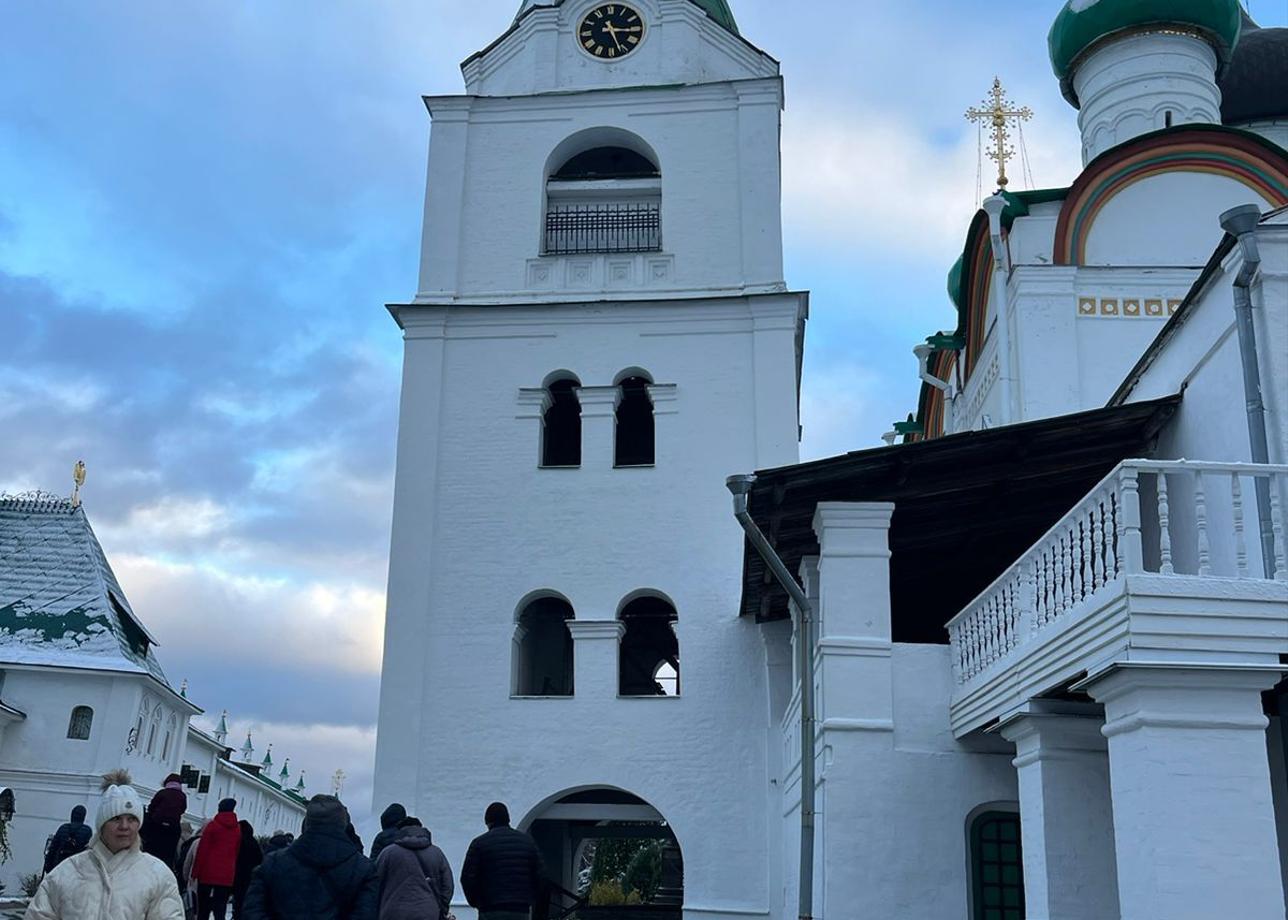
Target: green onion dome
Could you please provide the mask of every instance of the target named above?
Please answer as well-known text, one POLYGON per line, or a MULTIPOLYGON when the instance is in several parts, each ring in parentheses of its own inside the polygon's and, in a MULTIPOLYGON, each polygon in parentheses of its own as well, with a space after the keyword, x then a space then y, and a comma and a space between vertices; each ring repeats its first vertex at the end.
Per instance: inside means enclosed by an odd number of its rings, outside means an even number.
POLYGON ((1140 30, 1175 28, 1198 33, 1210 42, 1218 57, 1218 75, 1222 74, 1232 58, 1241 30, 1242 11, 1238 0, 1068 0, 1054 22, 1048 37, 1050 59, 1066 98, 1077 107, 1078 101, 1072 87, 1072 75, 1082 58, 1109 37, 1140 30))

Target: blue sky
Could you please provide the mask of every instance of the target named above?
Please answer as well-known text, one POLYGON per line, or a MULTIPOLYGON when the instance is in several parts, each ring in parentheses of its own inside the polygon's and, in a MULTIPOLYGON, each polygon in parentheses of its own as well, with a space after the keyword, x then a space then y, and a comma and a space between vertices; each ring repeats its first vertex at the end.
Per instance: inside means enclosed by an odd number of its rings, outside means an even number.
MULTIPOLYGON (((369 801, 400 357, 400 338, 382 306, 415 292, 428 121, 419 96, 460 91, 459 61, 505 29, 515 0, 395 0, 297 5, 275 0, 9 3, 0 42, 0 490, 67 490, 74 460, 87 462, 86 508, 137 610, 161 640, 160 656, 174 682, 188 677, 197 703, 231 710, 233 725, 307 769, 315 792, 338 766, 351 776, 345 797, 364 815, 369 801)), ((742 33, 782 60, 789 101, 784 123, 784 216, 789 282, 812 293, 803 396, 806 458, 870 446, 916 403, 915 341, 956 321, 943 286, 976 200, 976 134, 962 116, 1000 75, 1016 101, 1036 110, 1025 136, 1038 186, 1065 185, 1079 168, 1075 114, 1061 98, 1045 57, 1045 33, 1060 4, 1052 0, 785 3, 735 0, 742 33)), ((1253 0, 1252 11, 1265 25, 1288 25, 1288 0, 1253 0)))

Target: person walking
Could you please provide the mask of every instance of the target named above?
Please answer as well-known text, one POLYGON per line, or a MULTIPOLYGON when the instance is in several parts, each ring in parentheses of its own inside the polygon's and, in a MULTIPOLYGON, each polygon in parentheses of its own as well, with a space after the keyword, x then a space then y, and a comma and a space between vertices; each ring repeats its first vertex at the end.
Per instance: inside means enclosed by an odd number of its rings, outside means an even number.
POLYGON ((402 829, 399 825, 408 817, 405 807, 398 803, 393 803, 386 808, 380 816, 381 830, 375 837, 371 846, 370 857, 373 862, 377 861, 383 849, 399 835, 402 829))
POLYGON ((197 899, 196 912, 197 920, 213 917, 217 920, 226 920, 228 903, 232 895, 242 834, 235 811, 236 801, 227 797, 219 803, 217 815, 204 828, 196 850, 192 872, 197 885, 197 899))
POLYGON ((286 848, 269 854, 253 876, 244 907, 245 920, 376 920, 379 895, 379 885, 374 866, 347 834, 349 815, 342 802, 334 796, 316 795, 309 800, 301 836, 286 848))
POLYGON ((160 859, 173 870, 175 866, 180 842, 182 817, 187 810, 187 798, 182 788, 181 776, 171 773, 165 780, 162 788, 154 796, 146 811, 140 833, 143 851, 160 859))
POLYGON ((267 844, 264 848, 263 854, 265 858, 272 853, 289 847, 294 841, 294 834, 280 830, 277 830, 269 839, 267 844))
POLYGON ((142 852, 139 831, 143 818, 143 802, 124 771, 115 771, 104 776, 102 793, 96 812, 95 833, 89 848, 64 860, 45 877, 23 916, 28 920, 185 920, 174 873, 157 858, 142 852))
POLYGON ((64 860, 85 850, 89 844, 93 831, 85 822, 87 811, 84 805, 75 805, 71 811, 70 820, 59 827, 47 847, 42 874, 47 875, 64 860))
POLYGON ((503 803, 494 802, 485 810, 486 833, 474 839, 469 847, 461 873, 461 886, 469 904, 479 910, 479 920, 529 920, 533 906, 537 904, 543 887, 544 869, 539 851, 529 835, 511 828, 508 808, 503 803))
POLYGON ((451 900, 455 890, 454 881, 448 861, 440 848, 433 844, 431 834, 418 819, 410 817, 400 822, 397 835, 382 851, 376 865, 380 885, 379 920, 445 920, 450 914, 451 900))
POLYGON ((244 903, 254 870, 263 862, 264 856, 251 824, 247 821, 243 820, 238 823, 241 831, 241 844, 238 851, 233 889, 233 916, 240 919, 243 915, 244 903))

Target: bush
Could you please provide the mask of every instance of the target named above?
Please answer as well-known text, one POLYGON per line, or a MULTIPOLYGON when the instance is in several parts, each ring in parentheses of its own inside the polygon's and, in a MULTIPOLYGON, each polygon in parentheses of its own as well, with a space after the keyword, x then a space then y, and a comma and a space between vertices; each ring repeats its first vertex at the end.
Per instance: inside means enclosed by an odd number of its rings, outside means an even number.
POLYGON ((34 872, 27 874, 22 874, 19 878, 19 883, 24 895, 29 898, 35 895, 43 879, 43 874, 34 872))
POLYGON ((639 894, 635 892, 626 893, 619 882, 612 880, 604 880, 592 884, 589 896, 589 906, 595 907, 604 906, 614 906, 637 905, 641 903, 639 894))

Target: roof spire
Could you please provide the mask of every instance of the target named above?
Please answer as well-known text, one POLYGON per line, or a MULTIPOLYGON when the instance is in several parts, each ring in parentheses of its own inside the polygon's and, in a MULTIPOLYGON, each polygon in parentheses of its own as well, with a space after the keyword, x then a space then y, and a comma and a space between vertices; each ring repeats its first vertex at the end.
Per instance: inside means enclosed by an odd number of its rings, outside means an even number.
POLYGON ((279 774, 279 779, 280 785, 285 789, 289 782, 289 756, 284 762, 281 770, 279 774))
POLYGON ((227 718, 228 714, 226 709, 222 711, 218 725, 213 733, 213 737, 222 745, 226 743, 228 732, 227 718))
POLYGON ((271 759, 272 744, 270 743, 267 748, 266 753, 261 765, 266 774, 269 771, 273 764, 272 757, 271 759))
POLYGON ((79 493, 81 488, 84 484, 86 476, 86 467, 83 460, 78 460, 73 469, 73 474, 74 488, 71 497, 71 503, 73 508, 79 507, 81 502, 79 493))
POLYGON ((297 794, 303 795, 305 791, 305 776, 304 771, 301 771, 294 789, 297 794))
POLYGON ((251 737, 251 733, 248 729, 246 740, 241 750, 242 762, 247 763, 251 763, 254 753, 254 749, 251 737))

